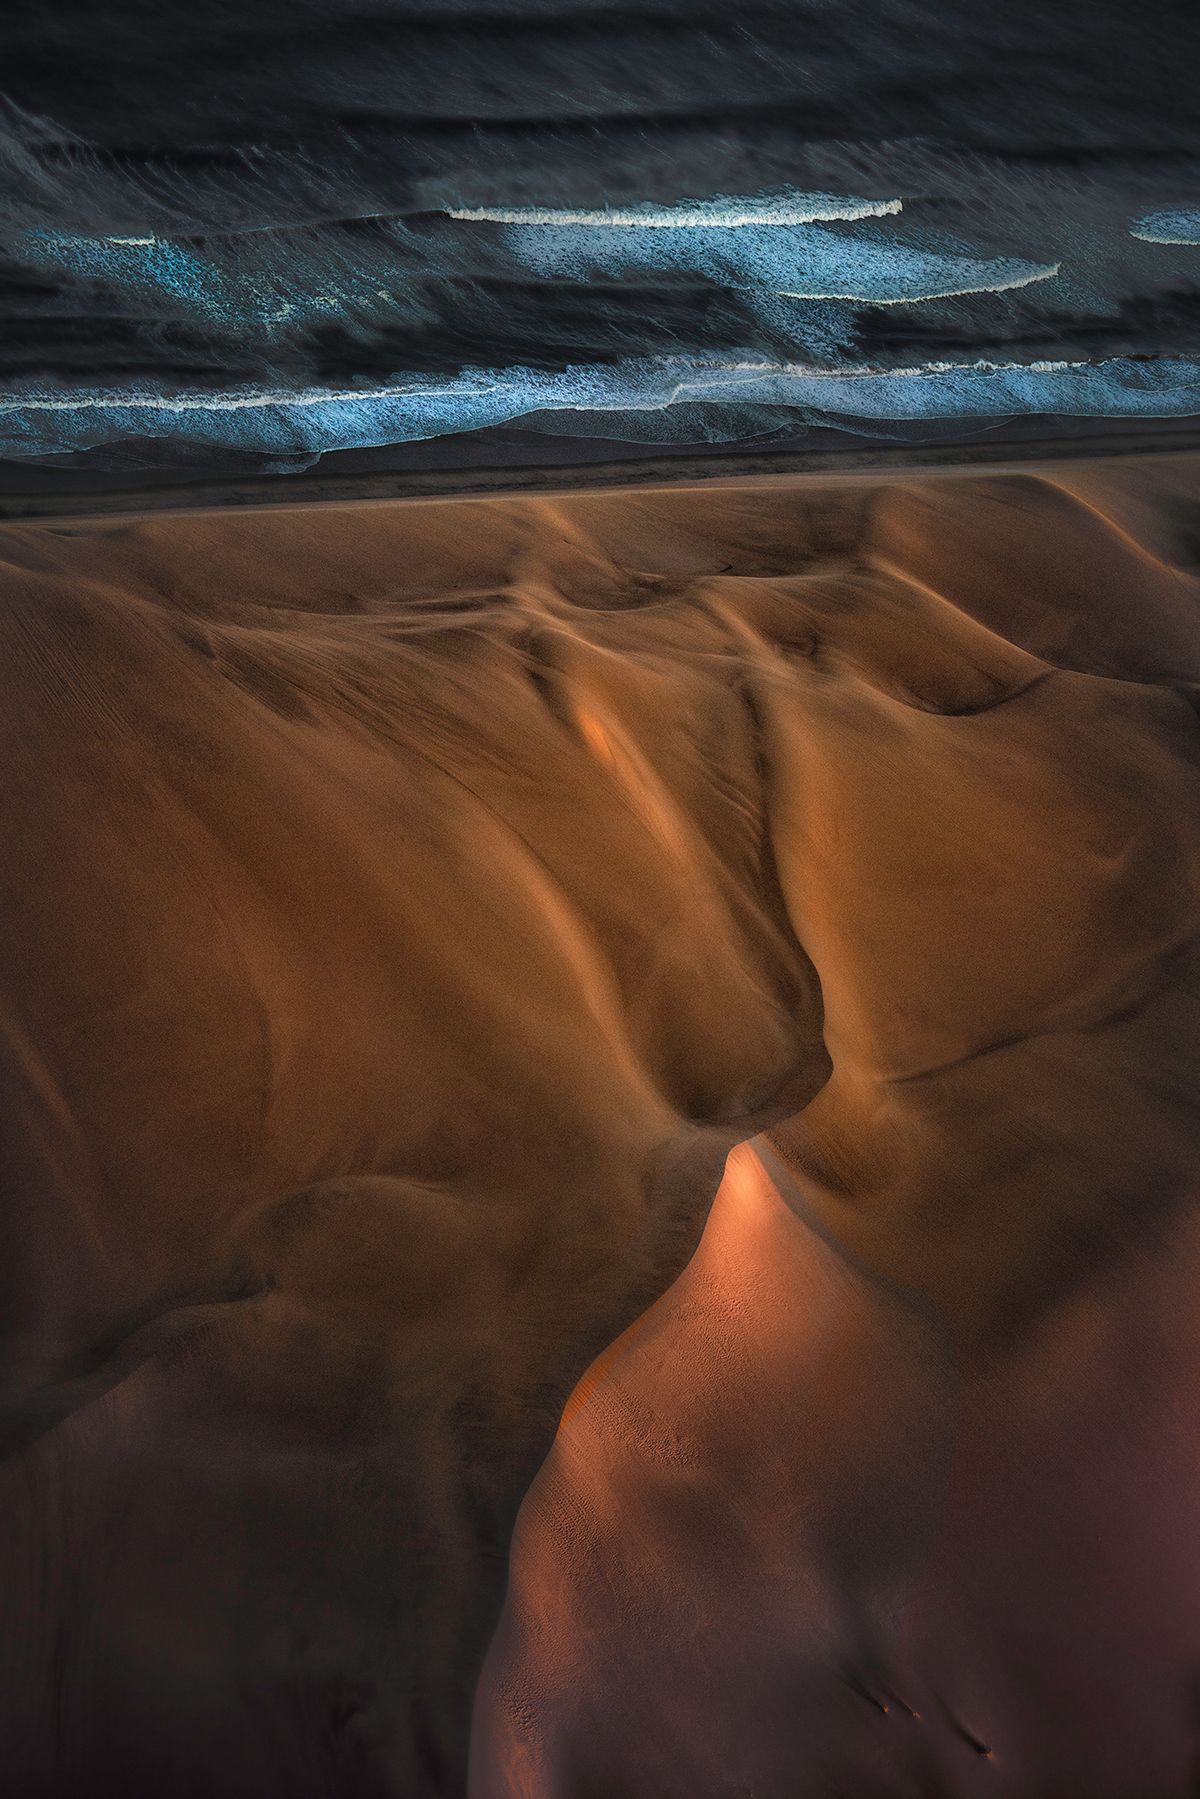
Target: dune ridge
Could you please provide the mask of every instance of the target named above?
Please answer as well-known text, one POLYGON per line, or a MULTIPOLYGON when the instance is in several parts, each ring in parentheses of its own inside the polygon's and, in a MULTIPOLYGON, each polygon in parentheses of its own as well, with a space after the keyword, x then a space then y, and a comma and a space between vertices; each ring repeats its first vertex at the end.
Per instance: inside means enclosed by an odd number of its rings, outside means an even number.
MULTIPOLYGON (((677 1754, 690 1693, 638 1777, 598 1718, 615 1687, 581 1570, 588 1553, 623 1561, 596 1517, 646 1519, 625 1579, 666 1517, 618 1419, 639 1353, 663 1376, 659 1407, 699 1407, 691 1477, 720 1497, 728 1404, 705 1406, 704 1316, 745 1328, 747 1290, 764 1298, 738 1369, 758 1427, 787 1416, 779 1370, 843 1368, 828 1441, 809 1433, 740 1508, 752 1571, 780 1562, 762 1507, 809 1508, 816 1534, 787 1576, 796 1606, 844 1606, 855 1705, 891 1651, 874 1618, 928 1539, 966 1389, 984 1420, 1018 1393, 1044 1333, 1188 1223, 1200 1162, 1197 944, 1200 460, 1183 456, 1027 473, 354 506, 0 528, 0 645, 6 688, 5 1106, 3 1508, 7 1526, 3 1757, 25 1794, 451 1794, 463 1790, 470 1697, 499 1608, 515 1513, 587 1363, 632 1324, 633 1339, 583 1391, 522 1516, 509 1608, 476 1714, 477 1793, 696 1795, 697 1770, 677 1754), (730 1150, 731 1158, 699 1257, 647 1320, 696 1245, 730 1150), (803 1330, 778 1269, 798 1271, 812 1306, 803 1330), (882 1357, 899 1409, 863 1404, 882 1357), (699 1353, 692 1390, 679 1373, 680 1343, 699 1353)), ((804 1711, 762 1723, 762 1766, 736 1734, 745 1692, 733 1675, 719 1705, 704 1687, 719 1778, 773 1794, 812 1729, 831 1780, 840 1752, 804 1711)), ((696 1591, 720 1599, 735 1571, 716 1552, 696 1591)), ((1067 1413, 1093 1404, 1073 1373, 1055 1388, 1067 1413)), ((745 1457, 763 1440, 734 1423, 745 1457)))

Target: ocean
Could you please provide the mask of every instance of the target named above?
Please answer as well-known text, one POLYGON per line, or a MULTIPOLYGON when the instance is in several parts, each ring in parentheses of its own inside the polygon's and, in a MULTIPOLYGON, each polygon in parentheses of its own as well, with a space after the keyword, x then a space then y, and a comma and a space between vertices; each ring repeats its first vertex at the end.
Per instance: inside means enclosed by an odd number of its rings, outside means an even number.
POLYGON ((950 423, 986 431, 1011 419, 1175 419, 1200 413, 1200 23, 1194 5, 932 4, 930 0, 598 3, 594 0, 341 0, 97 5, 61 0, 11 12, 0 26, 0 470, 296 472, 332 453, 438 443, 546 441, 546 460, 641 443, 680 451, 844 433, 920 443, 950 423))

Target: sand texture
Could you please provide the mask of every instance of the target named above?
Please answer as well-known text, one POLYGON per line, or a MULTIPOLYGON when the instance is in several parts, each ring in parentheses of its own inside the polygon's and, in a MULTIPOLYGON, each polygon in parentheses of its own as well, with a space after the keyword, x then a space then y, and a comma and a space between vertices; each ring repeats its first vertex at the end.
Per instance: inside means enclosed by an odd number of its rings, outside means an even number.
POLYGON ((0 1790, 8 1799, 440 1799, 465 1792, 471 1698, 499 1617, 474 1713, 472 1799, 861 1799, 985 1793, 1008 1799, 1185 1799, 1200 1765, 1200 1218, 1200 728, 1200 458, 1178 455, 992 474, 717 485, 0 527, 3 869, 0 1514, 0 1790))

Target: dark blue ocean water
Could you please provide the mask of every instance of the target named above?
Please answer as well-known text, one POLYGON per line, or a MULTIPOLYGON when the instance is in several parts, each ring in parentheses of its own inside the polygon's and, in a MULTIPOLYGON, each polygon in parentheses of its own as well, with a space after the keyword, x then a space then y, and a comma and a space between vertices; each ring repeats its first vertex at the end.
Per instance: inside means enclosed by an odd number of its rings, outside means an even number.
POLYGON ((947 421, 1050 417, 1175 417, 1200 413, 1200 17, 1195 4, 917 0, 598 3, 594 0, 164 0, 103 6, 92 0, 45 0, 0 19, 0 459, 93 467, 303 467, 325 451, 425 442, 480 430, 681 447, 797 434, 817 425, 918 438, 947 421))

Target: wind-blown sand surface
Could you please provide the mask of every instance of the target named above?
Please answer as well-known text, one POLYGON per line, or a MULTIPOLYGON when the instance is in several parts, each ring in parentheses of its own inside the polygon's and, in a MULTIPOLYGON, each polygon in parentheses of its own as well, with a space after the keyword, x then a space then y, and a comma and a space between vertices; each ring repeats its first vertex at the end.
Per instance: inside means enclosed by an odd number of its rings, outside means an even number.
POLYGON ((461 1792, 472 1691, 498 1615, 518 1504, 510 1592, 475 1705, 472 1786, 479 1799, 796 1799, 805 1794, 1187 1795, 1200 1760, 1199 1106, 1200 459, 1183 456, 918 481, 784 482, 2 528, 4 1134, 1 1765, 13 1796, 354 1799, 461 1792), (589 1360, 627 1331, 567 1405, 589 1360))

